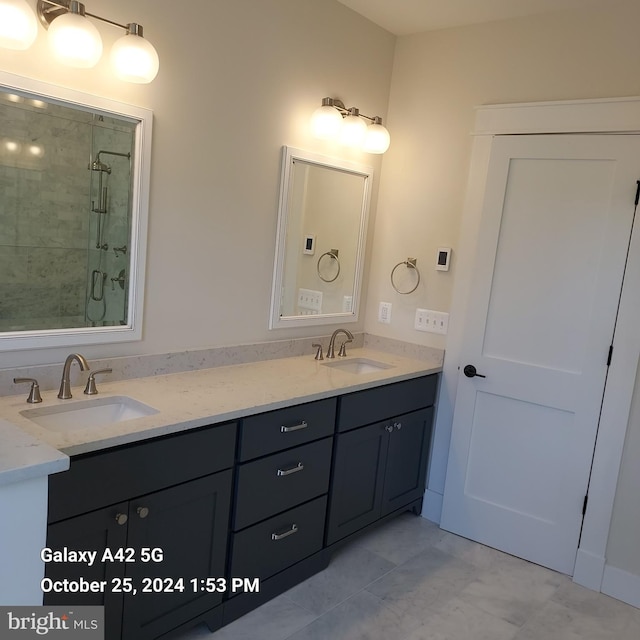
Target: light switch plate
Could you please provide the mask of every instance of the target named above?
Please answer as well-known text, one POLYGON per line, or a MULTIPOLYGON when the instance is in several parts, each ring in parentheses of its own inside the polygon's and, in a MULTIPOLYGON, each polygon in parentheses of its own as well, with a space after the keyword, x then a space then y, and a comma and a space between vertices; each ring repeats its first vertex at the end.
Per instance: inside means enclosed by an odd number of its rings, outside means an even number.
POLYGON ((416 309, 414 328, 419 331, 431 332, 433 333, 446 334, 448 330, 448 324, 449 314, 447 313, 424 309, 416 309))

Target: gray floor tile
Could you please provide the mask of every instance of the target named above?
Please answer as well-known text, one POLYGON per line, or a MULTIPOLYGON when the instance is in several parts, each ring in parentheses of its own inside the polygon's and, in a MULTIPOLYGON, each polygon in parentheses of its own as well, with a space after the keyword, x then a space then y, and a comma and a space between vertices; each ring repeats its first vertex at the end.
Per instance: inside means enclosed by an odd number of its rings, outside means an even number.
POLYGON ((638 635, 631 635, 635 631, 632 626, 630 615, 616 616, 589 615, 550 600, 532 616, 516 635, 514 640, 638 640, 638 635))
POLYGON ((483 611, 464 601, 457 598, 454 598, 436 612, 429 616, 423 625, 408 636, 406 640, 513 640, 520 627, 483 611))
POLYGON ((314 620, 315 616, 292 602, 283 595, 270 601, 234 622, 211 634, 205 626, 197 627, 181 636, 178 640, 200 640, 204 639, 217 640, 284 640, 294 633, 314 620))
POLYGON ((367 587, 368 591, 381 598, 385 603, 401 613, 405 613, 423 619, 436 608, 457 595, 472 581, 477 577, 479 570, 466 562, 435 549, 430 549, 406 562, 367 587))
POLYGON ((324 613, 364 588, 368 584, 387 573, 396 566, 393 563, 364 548, 348 545, 333 556, 329 567, 288 591, 286 596, 299 605, 317 615, 324 613))
POLYGON ((461 599, 486 612, 521 627, 532 615, 554 595, 563 579, 569 580, 561 575, 525 561, 505 556, 505 558, 496 560, 490 568, 480 573, 477 578, 464 588, 460 595, 461 599))
POLYGON ((437 525, 421 517, 406 513, 364 535, 353 544, 363 547, 381 556, 398 565, 402 564, 413 557, 434 546, 440 539, 444 533, 437 525))
POLYGON ((294 634, 289 640, 402 640, 410 633, 421 625, 420 621, 408 615, 403 615, 385 606, 382 600, 363 590, 328 612, 300 631, 294 634))

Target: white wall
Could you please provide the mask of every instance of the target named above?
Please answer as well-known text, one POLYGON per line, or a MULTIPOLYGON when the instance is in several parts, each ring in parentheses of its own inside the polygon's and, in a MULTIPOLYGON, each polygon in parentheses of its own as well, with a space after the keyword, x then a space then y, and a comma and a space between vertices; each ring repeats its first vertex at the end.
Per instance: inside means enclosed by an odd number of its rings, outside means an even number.
MULTIPOLYGON (((87 10, 121 23, 137 21, 159 52, 161 69, 153 84, 140 86, 117 82, 109 73, 108 56, 93 70, 63 69, 50 62, 42 29, 35 48, 27 52, 0 51, 0 69, 153 109, 154 119, 147 282, 143 341, 118 346, 82 348, 88 358, 172 351, 316 335, 328 329, 267 330, 275 242, 281 148, 284 144, 380 166, 380 157, 350 153, 314 139, 308 133, 309 116, 325 96, 337 97, 370 113, 386 116, 395 38, 333 0, 193 0, 184 4, 146 0, 91 0, 87 10)), ((70 349, 3 353, 1 367, 62 362, 70 349)), ((104 24, 100 28, 106 51, 122 31, 104 24)))

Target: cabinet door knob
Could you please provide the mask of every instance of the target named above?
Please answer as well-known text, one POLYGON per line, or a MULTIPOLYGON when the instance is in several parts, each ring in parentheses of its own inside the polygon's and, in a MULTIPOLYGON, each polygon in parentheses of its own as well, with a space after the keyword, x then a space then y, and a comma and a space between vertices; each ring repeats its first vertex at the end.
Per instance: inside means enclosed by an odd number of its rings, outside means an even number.
POLYGON ((139 517, 143 519, 147 517, 149 514, 149 509, 146 507, 138 507, 137 509, 137 513, 139 517))
POLYGON ((398 430, 400 430, 402 427, 402 423, 398 422, 399 423, 394 423, 395 428, 398 430))
POLYGON ((126 514, 118 513, 115 518, 117 524, 121 526, 127 523, 128 517, 126 514))
POLYGON ((394 428, 392 425, 387 425, 386 427, 385 425, 385 430, 390 433, 393 432, 394 428))

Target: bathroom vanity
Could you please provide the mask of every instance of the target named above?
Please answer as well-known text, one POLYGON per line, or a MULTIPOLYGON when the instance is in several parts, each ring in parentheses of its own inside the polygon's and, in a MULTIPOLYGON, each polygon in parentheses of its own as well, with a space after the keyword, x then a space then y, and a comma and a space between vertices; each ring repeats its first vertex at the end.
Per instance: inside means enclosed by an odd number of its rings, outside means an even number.
MULTIPOLYGON (((49 476, 47 548, 60 552, 94 551, 94 562, 77 561, 72 553, 46 565, 44 603, 59 605, 104 604, 108 639, 139 640, 167 637, 202 621, 217 630, 327 566, 333 549, 381 521, 408 510, 419 514, 424 491, 439 367, 387 355, 388 368, 359 375, 300 358, 181 374, 196 384, 205 404, 209 381, 209 422, 185 413, 186 422, 164 429, 163 421, 170 421, 157 396, 143 395, 144 380, 110 383, 118 394, 126 384, 136 398, 160 409, 155 415, 120 423, 120 434, 96 442, 80 442, 86 434, 62 434, 59 438, 72 440, 70 470, 49 476), (223 396, 233 396, 234 375, 243 380, 288 365, 289 375, 300 379, 300 371, 307 371, 307 392, 285 399, 285 380, 264 382, 234 411, 225 411, 223 396), (136 434, 134 425, 157 425, 136 434), (255 401, 269 395, 269 402, 255 401)), ((190 393, 172 380, 175 400, 190 393)), ((168 384, 162 377, 147 380, 147 386, 168 384)), ((172 394, 155 388, 164 397, 168 411, 172 394)))

